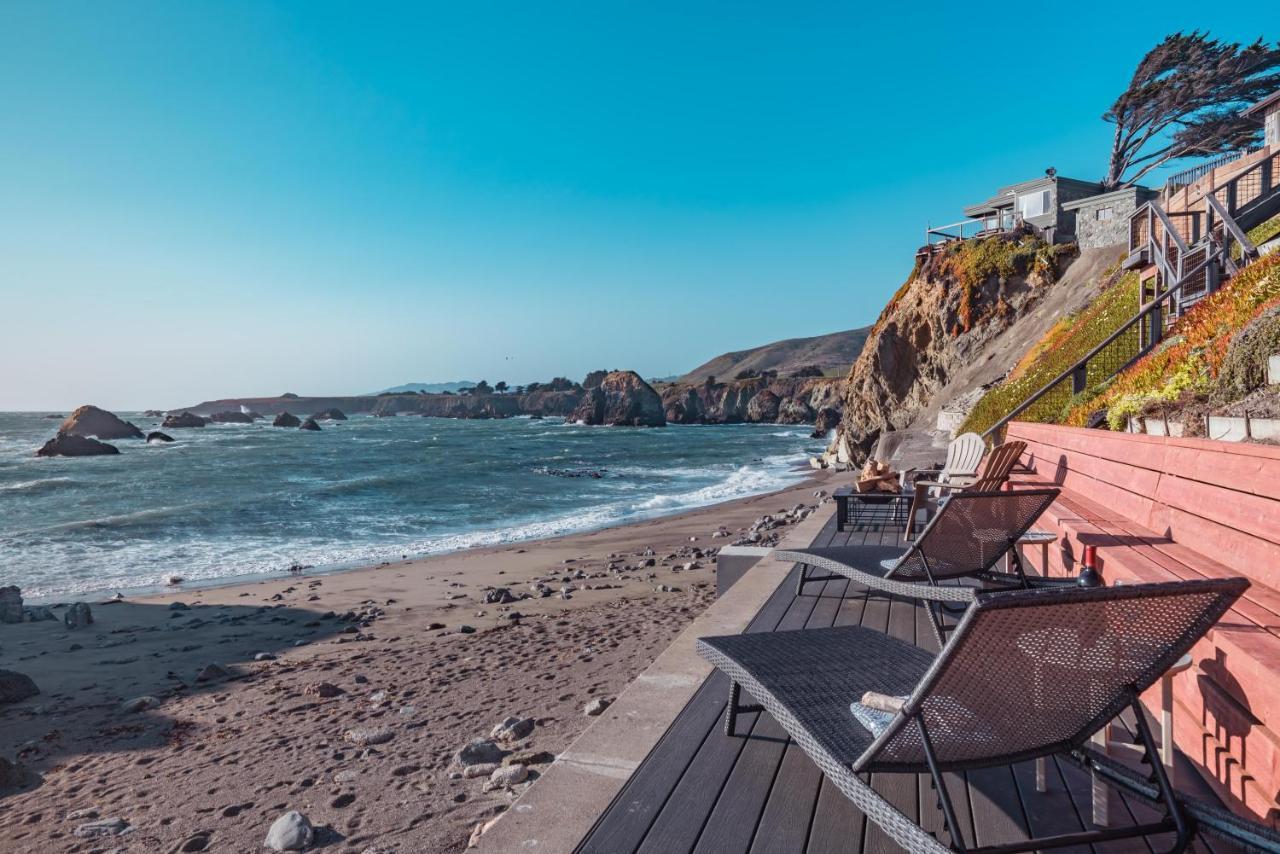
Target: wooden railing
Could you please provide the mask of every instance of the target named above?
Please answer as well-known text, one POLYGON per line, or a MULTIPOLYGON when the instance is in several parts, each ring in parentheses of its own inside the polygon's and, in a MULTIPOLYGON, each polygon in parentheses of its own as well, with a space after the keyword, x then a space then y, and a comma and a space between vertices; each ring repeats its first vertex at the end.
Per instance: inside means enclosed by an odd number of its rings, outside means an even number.
POLYGON ((1178 173, 1168 178, 1162 192, 1167 197, 1183 187, 1189 186, 1222 166, 1235 161, 1258 149, 1241 149, 1225 153, 1213 159, 1178 173))

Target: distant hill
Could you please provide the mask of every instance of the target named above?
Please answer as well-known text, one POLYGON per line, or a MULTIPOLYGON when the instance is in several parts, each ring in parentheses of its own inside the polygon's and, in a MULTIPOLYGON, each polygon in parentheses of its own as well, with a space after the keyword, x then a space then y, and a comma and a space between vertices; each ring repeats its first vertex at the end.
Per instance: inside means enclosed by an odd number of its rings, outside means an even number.
POLYGON ((743 371, 777 370, 780 376, 786 376, 805 366, 815 365, 823 369, 827 375, 845 375, 860 353, 871 326, 814 337, 788 339, 745 350, 726 353, 712 359, 681 377, 680 382, 694 383, 701 382, 708 376, 713 376, 722 381, 732 380, 743 371))
POLYGON ((477 381, 454 381, 452 382, 428 383, 409 383, 391 387, 368 394, 373 395, 392 393, 416 393, 423 392, 428 393, 455 392, 462 388, 474 387, 477 381))

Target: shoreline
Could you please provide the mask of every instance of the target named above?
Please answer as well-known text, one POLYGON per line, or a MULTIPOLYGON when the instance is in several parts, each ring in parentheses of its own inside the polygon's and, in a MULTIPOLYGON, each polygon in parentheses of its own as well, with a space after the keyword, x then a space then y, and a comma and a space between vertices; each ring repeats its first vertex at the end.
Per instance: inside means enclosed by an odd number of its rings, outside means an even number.
MULTIPOLYGON (((75 601, 102 602, 109 593, 121 593, 125 599, 142 601, 185 593, 189 595, 220 588, 296 578, 302 575, 322 577, 375 569, 398 564, 413 564, 480 551, 499 552, 586 535, 671 519, 710 510, 750 499, 761 498, 804 487, 806 483, 818 480, 817 473, 798 460, 788 468, 784 476, 795 477, 795 481, 769 491, 739 496, 707 504, 665 511, 659 510, 636 514, 599 525, 570 530, 550 535, 511 539, 499 543, 467 546, 439 551, 405 555, 397 560, 367 562, 356 560, 306 566, 299 574, 287 569, 231 575, 214 579, 185 579, 177 585, 148 584, 134 587, 118 586, 83 592, 23 596, 27 604, 44 606, 65 605, 75 601)), ((501 533, 497 531, 474 531, 469 534, 484 535, 501 533)), ((382 547, 389 549, 393 546, 388 544, 382 547)))
POLYGON ((327 573, 241 581, 213 588, 178 589, 93 607, 94 625, 69 631, 61 621, 0 625, 0 667, 30 674, 43 693, 0 708, 0 756, 26 766, 28 785, 4 797, 0 834, 14 852, 120 847, 121 851, 258 850, 270 824, 288 809, 305 813, 335 851, 460 853, 475 826, 506 810, 593 719, 584 710, 594 700, 612 701, 714 599, 715 550, 734 542, 766 513, 788 518, 765 535, 785 534, 805 513, 830 511, 814 491, 831 491, 838 478, 817 471, 789 488, 599 530, 327 573), (526 769, 517 783, 489 785, 487 775, 468 777, 454 759, 461 746, 486 737, 509 716, 528 721, 529 734, 500 747, 526 769), (131 829, 126 835, 91 841, 74 835, 86 823, 118 817, 131 829), (495 588, 534 597, 502 602, 495 588))
MULTIPOLYGON (((332 586, 340 591, 351 592, 389 570, 415 573, 417 583, 430 584, 465 575, 471 588, 481 581, 491 587, 510 582, 505 575, 518 573, 525 563, 547 564, 547 556, 582 552, 600 552, 602 544, 613 544, 645 538, 667 539, 671 530, 706 529, 705 517, 725 515, 736 518, 741 509, 798 492, 821 490, 830 477, 821 472, 797 468, 798 481, 782 488, 645 518, 633 519, 588 529, 549 536, 405 557, 400 560, 306 568, 298 573, 284 572, 168 586, 147 593, 124 597, 124 601, 146 604, 188 600, 210 603, 230 601, 231 594, 243 599, 248 591, 268 586, 273 596, 281 592, 279 586, 290 587, 305 579, 345 580, 332 586), (476 565, 498 558, 518 567, 491 572, 476 565)), ((699 546, 716 549, 735 543, 741 530, 730 536, 715 538, 699 537, 699 546)), ((574 567, 580 561, 574 557, 560 557, 561 565, 574 567)), ((457 609, 446 603, 440 610, 448 613, 457 609)), ((572 591, 582 596, 598 591, 580 590, 572 591)), ((97 605, 113 605, 111 600, 97 600, 97 605)), ((69 600, 52 600, 63 605, 69 600)), ((526 599, 526 605, 540 600, 526 599)))

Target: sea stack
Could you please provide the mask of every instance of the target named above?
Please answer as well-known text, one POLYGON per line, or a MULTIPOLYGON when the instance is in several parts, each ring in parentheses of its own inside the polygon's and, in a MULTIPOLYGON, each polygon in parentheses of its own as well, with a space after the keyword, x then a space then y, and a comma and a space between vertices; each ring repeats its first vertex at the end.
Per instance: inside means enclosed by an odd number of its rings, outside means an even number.
POLYGON ((273 421, 272 426, 284 428, 296 428, 301 425, 301 421, 295 416, 286 411, 277 415, 273 421))
POLYGON ((314 420, 322 420, 343 421, 348 420, 347 416, 339 409, 335 407, 326 409, 316 413, 311 418, 314 420))
POLYGON ((204 427, 208 422, 202 417, 189 412, 183 412, 166 416, 161 426, 166 429, 189 428, 204 427))
POLYGON ((36 451, 36 456, 47 457, 63 456, 72 457, 110 455, 119 454, 119 449, 114 446, 95 439, 77 435, 60 432, 36 451))
POLYGON ((634 371, 612 371, 603 378, 598 385, 588 390, 569 418, 590 425, 631 426, 665 426, 666 420, 662 400, 655 390, 634 371))
POLYGON ((122 420, 112 413, 91 405, 84 405, 73 411, 59 427, 59 433, 81 437, 92 437, 103 440, 110 440, 128 438, 144 439, 144 434, 133 424, 122 420))
POLYGON ((314 418, 309 418, 300 425, 298 429, 312 431, 320 431, 321 427, 314 418))
POLYGON ((251 414, 238 411, 226 411, 212 414, 208 419, 215 423, 237 423, 248 424, 253 423, 254 419, 251 414))

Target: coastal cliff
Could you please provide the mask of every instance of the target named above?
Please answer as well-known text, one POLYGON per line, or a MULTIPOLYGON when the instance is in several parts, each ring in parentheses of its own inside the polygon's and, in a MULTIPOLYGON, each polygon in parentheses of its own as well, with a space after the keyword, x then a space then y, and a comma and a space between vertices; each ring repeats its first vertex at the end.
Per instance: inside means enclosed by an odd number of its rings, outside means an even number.
POLYGON ((667 422, 681 424, 714 423, 754 423, 815 424, 825 430, 831 426, 843 406, 844 380, 824 377, 780 378, 763 377, 729 382, 708 381, 694 384, 672 384, 664 386, 661 391, 667 422))
MULTIPOLYGON (((1033 311, 1058 279, 1066 258, 1076 253, 1073 246, 1051 246, 1029 231, 1021 231, 955 243, 920 254, 911 275, 883 309, 850 373, 844 390, 843 411, 836 436, 828 452, 828 460, 861 465, 882 433, 908 429, 940 397, 950 382, 976 362, 987 360, 992 342, 1033 311)), ((1011 365, 994 365, 998 377, 1011 365)))
POLYGON ((815 424, 823 434, 837 423, 843 406, 845 379, 829 377, 776 377, 771 374, 729 382, 657 383, 652 387, 632 371, 595 371, 580 384, 560 379, 521 393, 485 394, 410 393, 341 397, 304 397, 291 395, 268 398, 234 398, 215 400, 170 410, 200 416, 239 411, 243 407, 270 418, 286 413, 302 417, 329 409, 386 417, 402 415, 484 420, 523 416, 563 417, 588 423, 659 425, 663 423, 686 424, 774 423, 791 424, 815 424))

